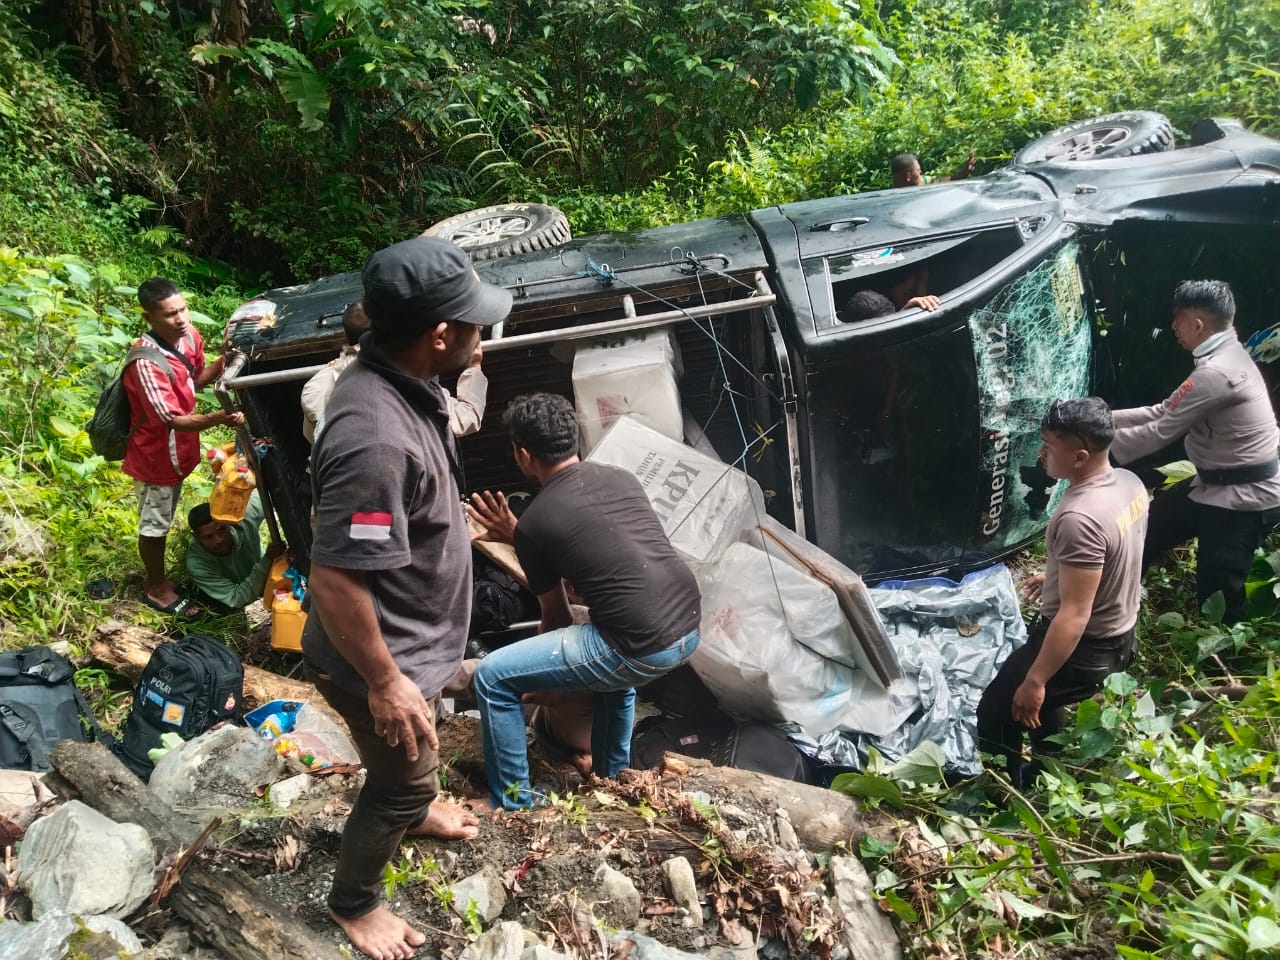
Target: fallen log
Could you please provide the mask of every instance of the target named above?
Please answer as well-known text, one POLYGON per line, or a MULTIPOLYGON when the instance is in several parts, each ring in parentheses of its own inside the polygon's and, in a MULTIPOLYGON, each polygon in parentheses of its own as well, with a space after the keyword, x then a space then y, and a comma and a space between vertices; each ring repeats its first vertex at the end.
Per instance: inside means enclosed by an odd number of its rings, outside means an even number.
POLYGON ((663 778, 675 777, 684 791, 702 791, 714 796, 736 797, 732 802, 742 805, 745 799, 769 809, 786 810, 801 846, 811 853, 829 852, 842 842, 848 849, 857 850, 856 841, 865 835, 885 832, 890 826, 880 818, 869 818, 852 798, 828 789, 738 768, 714 765, 709 761, 667 752, 660 769, 663 778))
MULTIPOLYGON (((338 948, 306 927, 244 872, 233 866, 213 866, 198 857, 188 864, 168 896, 168 905, 194 928, 198 935, 231 960, 341 960, 338 948)), ((76 788, 82 800, 116 822, 139 824, 149 833, 159 856, 176 859, 199 838, 200 829, 148 795, 142 783, 103 745, 62 740, 50 752, 50 759, 59 776, 76 788)))
MULTIPOLYGON (((96 627, 91 640, 91 655, 96 662, 135 682, 139 679, 154 649, 168 638, 143 627, 111 619, 96 627)), ((346 723, 310 683, 284 677, 256 667, 245 665, 244 687, 246 711, 275 699, 305 701, 331 718, 346 732, 346 723)))

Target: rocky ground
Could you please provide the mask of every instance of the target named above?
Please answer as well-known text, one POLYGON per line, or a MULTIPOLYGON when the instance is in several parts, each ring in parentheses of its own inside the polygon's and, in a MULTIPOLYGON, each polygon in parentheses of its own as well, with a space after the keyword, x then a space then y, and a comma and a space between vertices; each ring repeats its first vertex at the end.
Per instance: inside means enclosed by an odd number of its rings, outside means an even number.
MULTIPOLYGON (((556 957, 656 960, 692 955, 738 960, 811 956, 900 955, 892 925, 868 895, 866 874, 841 848, 805 851, 785 810, 758 790, 740 790, 674 761, 662 770, 625 773, 620 782, 583 783, 573 768, 534 746, 534 781, 547 791, 548 805, 534 812, 483 816, 478 839, 406 842, 386 878, 389 903, 430 938, 418 956, 491 960, 551 960, 556 957)), ((223 746, 192 762, 199 779, 184 797, 151 788, 182 809, 197 795, 201 803, 187 812, 203 823, 216 812, 223 821, 199 855, 215 863, 236 864, 254 878, 264 892, 328 942, 351 949, 338 928, 327 919, 324 905, 343 823, 362 773, 312 777, 300 794, 291 797, 281 783, 258 799, 225 765, 251 769, 247 755, 223 746)), ((186 957, 216 960, 219 956, 163 904, 117 907, 153 960, 186 957)), ((441 722, 441 757, 447 761, 446 790, 454 800, 478 796, 482 775, 476 720, 458 715, 441 722)), ((11 915, 25 920, 41 879, 23 875, 20 862, 7 906, 11 915)), ((65 874, 88 870, 91 853, 58 846, 49 856, 65 874)), ((0 931, 0 959, 38 960, 38 953, 6 954, 4 933, 0 931)), ((850 843, 869 825, 851 817, 846 832, 850 843)), ((106 867, 106 874, 122 873, 118 852, 106 867)))

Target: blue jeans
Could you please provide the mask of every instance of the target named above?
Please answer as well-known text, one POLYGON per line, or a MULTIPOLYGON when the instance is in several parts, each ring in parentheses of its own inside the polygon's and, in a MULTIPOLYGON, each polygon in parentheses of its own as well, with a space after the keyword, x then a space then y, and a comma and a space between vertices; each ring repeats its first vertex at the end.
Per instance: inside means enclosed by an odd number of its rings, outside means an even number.
POLYGON ((657 679, 688 660, 701 639, 696 629, 662 651, 637 659, 624 657, 605 641, 593 625, 584 623, 541 634, 496 650, 481 660, 475 671, 474 684, 481 721, 486 772, 493 806, 515 810, 529 808, 534 802, 529 776, 525 717, 521 695, 531 692, 592 690, 595 694, 591 737, 593 770, 598 776, 613 778, 630 764, 629 748, 634 716, 635 687, 657 679))

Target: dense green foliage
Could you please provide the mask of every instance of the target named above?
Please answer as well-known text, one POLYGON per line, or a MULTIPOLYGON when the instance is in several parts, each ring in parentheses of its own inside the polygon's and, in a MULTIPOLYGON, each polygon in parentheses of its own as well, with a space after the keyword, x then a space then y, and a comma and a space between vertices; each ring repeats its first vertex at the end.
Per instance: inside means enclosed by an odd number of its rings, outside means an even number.
POLYGON ((999 164, 1029 139, 1061 123, 1109 110, 1138 107, 1165 111, 1183 131, 1203 115, 1231 115, 1265 131, 1280 129, 1280 8, 1270 0, 1063 0, 1048 7, 1029 0, 869 0, 667 4, 582 0, 552 4, 402 0, 312 0, 226 7, 183 0, 105 0, 0 11, 1 228, 18 247, 92 256, 132 231, 134 247, 156 249, 208 276, 235 267, 248 285, 312 276, 357 265, 368 251, 469 207, 509 200, 550 200, 566 209, 575 233, 718 214, 781 201, 885 186, 888 157, 905 150, 919 152, 926 168, 949 169, 973 147, 983 169, 999 164))
MULTIPOLYGON (((886 185, 890 155, 918 151, 927 170, 949 170, 973 148, 987 170, 1047 128, 1123 107, 1163 110, 1183 133, 1201 115, 1234 115, 1259 130, 1280 134, 1280 6, 1272 0, 941 0, 717 2, 326 0, 211 5, 190 0, 100 0, 85 4, 0 4, 0 255, 0 540, 0 638, 6 645, 65 638, 79 651, 104 613, 161 624, 138 600, 130 482, 92 453, 80 428, 130 336, 141 329, 132 289, 149 274, 168 274, 183 285, 209 336, 239 298, 255 287, 357 266, 370 250, 470 206, 508 200, 546 200, 566 209, 575 232, 641 226, 886 185), (108 574, 123 592, 106 606, 84 597, 85 581, 108 574)), ((1150 578, 1137 678, 1115 678, 1102 701, 1081 705, 1069 752, 1036 796, 1017 796, 994 775, 976 785, 1008 808, 972 807, 972 787, 945 789, 927 755, 849 786, 902 817, 907 830, 895 848, 860 851, 880 863, 877 884, 916 956, 1046 955, 1055 943, 1118 944, 1125 957, 1266 956, 1280 952, 1280 837, 1271 785, 1277 774, 1275 658, 1280 626, 1269 618, 1227 628, 1193 607, 1185 563, 1150 578), (1234 656, 1242 682, 1205 692, 1204 666, 1234 656)), ((1280 553, 1258 558, 1252 597, 1263 617, 1274 612, 1280 553)), ((108 676, 84 674, 100 706, 114 703, 108 676)), ((239 643, 242 620, 202 625, 239 643)), ((194 477, 187 500, 208 494, 208 480, 194 477)))

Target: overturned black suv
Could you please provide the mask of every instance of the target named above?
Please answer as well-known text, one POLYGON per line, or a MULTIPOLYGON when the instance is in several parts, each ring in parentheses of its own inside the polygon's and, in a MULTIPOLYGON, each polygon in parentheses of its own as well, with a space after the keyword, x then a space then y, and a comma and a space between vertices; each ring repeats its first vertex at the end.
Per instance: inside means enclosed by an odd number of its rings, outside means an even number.
MULTIPOLYGON (((1214 276, 1236 289, 1241 334, 1262 343, 1280 316, 1280 142, 1247 132, 1235 121, 1204 120, 1191 131, 1191 145, 1174 151, 1167 120, 1134 112, 1073 124, 1022 150, 1009 167, 964 181, 794 203, 732 216, 626 233, 595 234, 538 250, 476 261, 480 275, 514 293, 514 311, 484 344, 490 395, 484 428, 461 443, 471 489, 522 489, 501 425, 501 412, 512 396, 537 389, 572 394, 566 347, 584 340, 660 327, 672 329, 684 361, 679 386, 683 410, 723 459, 747 469, 764 490, 770 513, 870 579, 975 569, 1039 536, 1058 495, 1038 464, 1039 420, 1052 398, 1095 393, 1120 406, 1158 402, 1176 385, 1190 364, 1166 330, 1171 289, 1180 279, 1214 276), (939 297, 940 307, 856 319, 842 308, 861 289, 890 295, 910 288, 939 297)), ((263 294, 274 303, 274 325, 235 327, 230 344, 244 356, 224 383, 246 412, 253 432, 274 442, 260 469, 285 535, 305 568, 310 540, 309 447, 302 434, 298 395, 308 370, 333 358, 342 344, 341 312, 362 293, 358 271, 263 294)), ((522 207, 508 207, 488 235, 482 222, 455 238, 465 246, 519 234, 522 207)))

